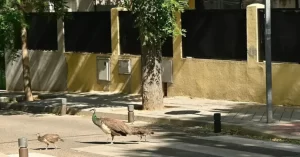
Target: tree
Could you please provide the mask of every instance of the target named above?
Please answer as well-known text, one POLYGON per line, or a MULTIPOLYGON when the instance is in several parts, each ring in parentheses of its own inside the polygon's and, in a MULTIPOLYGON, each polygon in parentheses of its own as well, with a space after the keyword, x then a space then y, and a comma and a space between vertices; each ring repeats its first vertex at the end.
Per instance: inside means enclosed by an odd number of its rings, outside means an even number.
POLYGON ((183 30, 177 25, 176 18, 176 14, 183 11, 188 5, 187 0, 126 0, 120 5, 126 8, 132 13, 135 18, 135 26, 139 29, 142 48, 141 61, 142 59, 142 101, 144 110, 152 110, 161 109, 164 107, 163 102, 162 77, 161 75, 162 71, 161 67, 162 59, 162 46, 168 37, 179 35, 183 35, 183 30))
POLYGON ((50 5, 53 5, 54 10, 58 18, 63 17, 65 11, 67 2, 64 0, 7 0, 5 1, 1 1, 0 6, 0 35, 1 39, 0 48, 0 53, 4 54, 5 52, 9 52, 11 57, 9 58, 14 58, 18 56, 16 52, 14 47, 14 43, 15 35, 13 31, 16 25, 20 25, 21 27, 22 54, 23 76, 25 97, 27 101, 33 101, 31 86, 31 84, 29 58, 27 46, 27 22, 25 19, 26 14, 33 11, 42 12, 50 12, 50 5))

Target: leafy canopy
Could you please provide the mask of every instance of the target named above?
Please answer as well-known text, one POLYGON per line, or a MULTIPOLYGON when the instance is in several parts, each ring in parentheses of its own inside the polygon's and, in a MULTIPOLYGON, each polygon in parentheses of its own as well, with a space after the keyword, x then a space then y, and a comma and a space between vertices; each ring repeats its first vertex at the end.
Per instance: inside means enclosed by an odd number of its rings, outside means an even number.
POLYGON ((168 37, 175 35, 184 35, 184 31, 177 25, 176 18, 176 13, 185 11, 183 10, 189 6, 187 0, 126 0, 120 6, 124 7, 131 11, 135 18, 135 27, 139 28, 140 32, 143 36, 144 42, 143 44, 155 44, 162 45, 168 37))

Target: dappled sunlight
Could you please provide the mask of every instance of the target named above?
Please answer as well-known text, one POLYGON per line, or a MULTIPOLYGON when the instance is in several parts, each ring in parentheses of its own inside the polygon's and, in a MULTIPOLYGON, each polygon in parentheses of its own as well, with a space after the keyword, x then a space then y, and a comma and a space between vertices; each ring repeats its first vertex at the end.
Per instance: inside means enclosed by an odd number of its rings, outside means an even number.
POLYGON ((148 142, 144 143, 140 143, 139 146, 133 146, 133 147, 120 150, 116 149, 116 151, 122 153, 119 155, 126 156, 165 156, 206 156, 236 156, 240 157, 253 156, 265 156, 274 155, 278 156, 296 155, 298 150, 299 146, 288 144, 295 147, 292 149, 284 149, 282 146, 286 144, 280 144, 273 142, 267 142, 256 140, 241 138, 230 136, 223 136, 205 135, 201 136, 193 137, 189 134, 180 134, 172 133, 172 129, 168 129, 170 132, 162 134, 165 130, 164 129, 157 132, 156 136, 148 142), (163 140, 157 144, 156 140, 157 139, 163 140))
POLYGON ((300 122, 295 122, 293 123, 282 123, 277 125, 275 124, 274 126, 270 126, 271 131, 275 131, 283 134, 286 135, 290 134, 295 136, 299 136, 300 134, 300 122))
MULTIPOLYGON (((84 54, 80 54, 66 53, 67 62, 68 66, 68 91, 77 92, 101 91, 117 92, 128 93, 137 93, 140 89, 140 77, 141 79, 140 72, 140 57, 131 57, 131 62, 132 70, 131 75, 127 75, 119 74, 118 67, 119 69, 118 57, 108 55, 84 54), (99 56, 106 57, 110 58, 111 68, 110 66, 111 72, 111 81, 107 82, 108 81, 99 81, 97 75, 97 62, 95 58, 99 56)), ((128 56, 120 56, 120 59, 128 58, 128 56)))
MULTIPOLYGON (((5 65, 6 73, 6 80, 7 90, 10 91, 22 91, 23 89, 23 79, 22 66, 21 61, 22 63, 21 57, 17 57, 16 60, 8 62, 6 66, 5 65), (11 70, 13 69, 19 69, 17 70, 11 70)), ((21 51, 16 52, 19 53, 21 53, 21 51)), ((7 58, 6 60, 8 60, 7 58)))
POLYGON ((273 74, 272 72, 273 80, 273 97, 275 104, 288 105, 295 105, 300 104, 300 99, 298 99, 300 84, 300 80, 299 82, 300 76, 297 72, 300 70, 300 68, 299 64, 295 64, 289 63, 290 64, 284 63, 273 63, 272 68, 273 66, 273 74))
MULTIPOLYGON (((213 114, 216 110, 222 114, 222 122, 228 116, 224 112, 238 113, 237 117, 232 117, 234 123, 240 122, 242 124, 246 124, 245 121, 250 122, 252 121, 244 119, 240 115, 248 116, 246 110, 251 110, 256 107, 263 107, 257 110, 265 109, 265 106, 253 103, 239 103, 227 101, 221 101, 201 99, 180 98, 165 98, 165 103, 173 103, 166 106, 163 110, 150 112, 146 111, 135 110, 136 120, 132 125, 137 126, 145 126, 153 130, 155 134, 147 137, 147 142, 138 142, 138 137, 135 139, 127 140, 128 137, 120 137, 116 138, 116 145, 107 145, 105 136, 76 140, 74 141, 79 144, 86 144, 87 146, 75 149, 83 152, 98 153, 105 155, 112 152, 111 156, 206 156, 232 156, 232 155, 241 157, 246 156, 260 156, 264 155, 287 156, 292 156, 298 154, 300 150, 299 146, 290 144, 246 139, 237 137, 243 135, 247 135, 247 133, 234 127, 226 127, 224 124, 222 133, 213 133, 213 128, 206 123, 213 121, 213 114), (139 118, 142 116, 155 117, 166 118, 153 124, 145 123, 139 124, 139 118), (224 107, 223 103, 229 106, 224 107), (202 118, 206 118, 204 123, 202 118), (225 131, 227 128, 230 132, 225 131)), ((127 124, 127 105, 132 102, 141 103, 140 95, 128 95, 117 93, 95 93, 68 93, 59 95, 59 98, 67 98, 68 106, 75 107, 67 112, 74 112, 87 111, 91 108, 96 108, 97 112, 100 116, 115 118, 109 113, 118 114, 124 114, 123 119, 127 124)), ((296 123, 283 125, 269 125, 271 126, 262 125, 258 127, 257 123, 249 123, 248 127, 252 127, 258 130, 272 128, 281 131, 283 127, 286 131, 288 128, 298 130, 300 126, 300 122, 296 123)), ((57 99, 52 98, 32 102, 32 104, 41 106, 54 105, 57 99)), ((8 113, 2 115, 22 115, 22 112, 12 113, 8 113)), ((66 120, 59 116, 54 116, 54 119, 66 120)), ((32 114, 38 118, 44 118, 37 114, 32 114)), ((76 123, 72 124, 75 128, 76 123)), ((59 126, 57 123, 55 126, 59 126)))
MULTIPOLYGON (((30 73, 32 81, 32 90, 39 91, 65 91, 67 83, 67 66, 63 54, 53 51, 29 50, 30 69, 30 73)), ((16 61, 12 63, 8 63, 6 70, 6 79, 8 86, 8 90, 13 91, 23 91, 23 76, 22 61, 20 56, 16 61)))
POLYGON ((96 55, 94 54, 85 54, 69 53, 65 53, 67 59, 68 69, 68 91, 77 91, 86 92, 92 90, 93 84, 97 83, 97 77, 96 72, 97 74, 96 61, 96 55))

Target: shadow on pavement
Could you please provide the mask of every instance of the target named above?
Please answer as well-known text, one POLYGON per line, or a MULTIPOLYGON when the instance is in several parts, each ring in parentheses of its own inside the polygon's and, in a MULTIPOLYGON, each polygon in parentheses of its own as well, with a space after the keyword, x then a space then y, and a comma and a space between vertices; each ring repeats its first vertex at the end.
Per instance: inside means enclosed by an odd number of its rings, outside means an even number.
MULTIPOLYGON (((34 148, 31 150, 42 150, 46 151, 46 148, 34 148)), ((52 148, 48 148, 48 150, 60 150, 62 148, 57 148, 57 149, 50 147, 52 148)))
MULTIPOLYGON (((111 145, 110 142, 109 140, 109 142, 95 141, 91 141, 87 142, 78 142, 80 143, 89 144, 102 145, 100 144, 105 145, 111 145)), ((129 141, 131 142, 114 142, 114 144, 137 144, 139 143, 135 142, 129 141)))

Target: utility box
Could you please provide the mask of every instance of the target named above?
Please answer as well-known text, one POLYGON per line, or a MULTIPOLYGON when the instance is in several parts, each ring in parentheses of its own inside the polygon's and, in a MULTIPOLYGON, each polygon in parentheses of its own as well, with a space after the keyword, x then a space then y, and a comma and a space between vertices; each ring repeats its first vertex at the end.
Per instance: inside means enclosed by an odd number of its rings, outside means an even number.
POLYGON ((119 74, 130 74, 131 72, 131 64, 130 59, 119 59, 119 63, 118 61, 119 65, 119 74))
POLYGON ((110 58, 105 58, 97 57, 97 79, 100 81, 110 81, 110 58))
POLYGON ((172 64, 172 60, 162 60, 162 82, 171 83, 173 82, 172 78, 174 77, 172 77, 173 73, 172 64))

